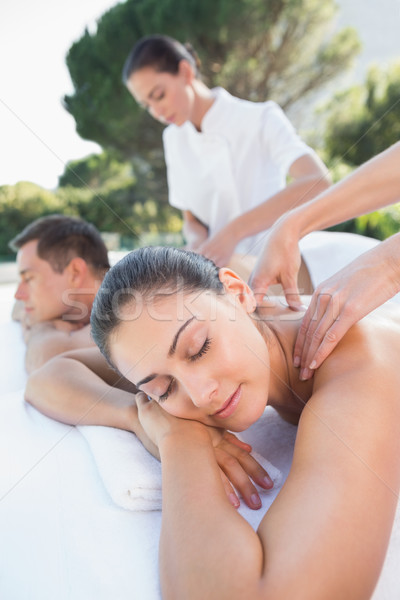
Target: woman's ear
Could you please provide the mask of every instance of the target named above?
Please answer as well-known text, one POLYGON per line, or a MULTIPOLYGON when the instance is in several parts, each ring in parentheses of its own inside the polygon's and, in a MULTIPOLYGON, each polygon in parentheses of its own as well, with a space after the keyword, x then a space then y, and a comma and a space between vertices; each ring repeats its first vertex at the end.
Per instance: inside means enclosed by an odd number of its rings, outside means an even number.
POLYGON ((179 63, 178 70, 178 74, 182 76, 183 77, 186 84, 190 85, 193 81, 195 78, 195 74, 194 70, 192 66, 187 60, 183 59, 181 59, 179 63))
POLYGON ((235 272, 228 268, 221 268, 219 271, 219 278, 224 287, 227 294, 230 294, 236 298, 246 311, 249 314, 255 311, 257 304, 253 292, 246 282, 238 275, 235 272))

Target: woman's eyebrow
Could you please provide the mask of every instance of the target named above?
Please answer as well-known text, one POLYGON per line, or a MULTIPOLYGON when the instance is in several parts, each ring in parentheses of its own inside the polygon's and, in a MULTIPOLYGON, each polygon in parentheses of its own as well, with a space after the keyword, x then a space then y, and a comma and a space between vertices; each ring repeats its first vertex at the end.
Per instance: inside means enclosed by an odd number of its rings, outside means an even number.
POLYGON ((168 357, 173 356, 176 350, 177 343, 180 335, 184 330, 195 318, 195 316, 193 316, 185 322, 180 328, 177 332, 175 336, 168 352, 168 357))
POLYGON ((134 384, 138 389, 142 385, 149 382, 158 376, 158 374, 156 373, 154 373, 150 375, 141 380, 135 384, 134 384))
MULTIPOLYGON (((168 356, 173 356, 176 350, 177 343, 180 335, 184 330, 184 329, 197 317, 193 316, 184 323, 179 329, 174 337, 174 338, 168 352, 168 356)), ((146 377, 135 384, 136 387, 138 388, 142 385, 149 382, 157 377, 158 375, 157 373, 153 373, 146 377)))

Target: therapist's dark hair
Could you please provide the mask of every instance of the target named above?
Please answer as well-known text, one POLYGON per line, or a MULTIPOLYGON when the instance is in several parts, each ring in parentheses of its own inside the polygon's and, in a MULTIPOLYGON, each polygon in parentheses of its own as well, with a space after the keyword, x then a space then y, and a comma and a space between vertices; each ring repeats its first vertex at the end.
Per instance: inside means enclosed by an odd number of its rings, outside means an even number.
POLYGON ((180 292, 187 293, 194 293, 208 290, 220 295, 224 293, 224 287, 219 278, 219 270, 212 261, 197 253, 171 247, 143 247, 128 254, 108 271, 96 296, 91 313, 91 335, 102 353, 111 364, 110 356, 109 341, 111 335, 118 327, 122 320, 123 308, 131 308, 135 311, 135 305, 139 300, 142 305, 160 298, 180 292))
POLYGON ((158 72, 166 72, 175 75, 178 73, 180 60, 186 60, 193 67, 196 77, 200 78, 200 62, 196 52, 190 44, 182 44, 178 41, 170 37, 162 35, 150 35, 139 40, 134 46, 128 56, 123 67, 122 78, 125 86, 133 73, 147 67, 151 67, 158 72))

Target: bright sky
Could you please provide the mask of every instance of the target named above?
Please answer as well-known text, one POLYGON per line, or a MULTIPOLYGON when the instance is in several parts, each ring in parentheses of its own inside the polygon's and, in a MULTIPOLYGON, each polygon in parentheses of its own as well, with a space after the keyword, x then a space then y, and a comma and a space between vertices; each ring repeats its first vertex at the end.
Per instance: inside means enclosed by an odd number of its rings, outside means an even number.
POLYGON ((73 91, 64 57, 72 43, 82 35, 86 26, 92 28, 100 16, 113 5, 118 4, 117 0, 71 0, 60 2, 56 0, 1 0, 0 9, 0 185, 13 184, 21 180, 28 180, 48 188, 55 188, 67 162, 100 150, 97 144, 82 140, 75 131, 75 121, 62 106, 61 97, 73 91))
MULTIPOLYGON (((56 0, 1 0, 0 7, 0 185, 13 184, 21 180, 28 180, 51 189, 55 188, 67 162, 100 150, 96 144, 83 140, 75 133, 75 121, 62 107, 61 98, 73 90, 64 60, 67 52, 73 42, 81 37, 86 26, 92 28, 99 17, 119 0, 70 0, 61 2, 56 0)), ((380 0, 378 10, 376 0, 337 0, 341 8, 340 25, 356 25, 364 44, 364 56, 367 61, 384 59, 399 54, 398 35, 400 28, 400 0, 380 0)))

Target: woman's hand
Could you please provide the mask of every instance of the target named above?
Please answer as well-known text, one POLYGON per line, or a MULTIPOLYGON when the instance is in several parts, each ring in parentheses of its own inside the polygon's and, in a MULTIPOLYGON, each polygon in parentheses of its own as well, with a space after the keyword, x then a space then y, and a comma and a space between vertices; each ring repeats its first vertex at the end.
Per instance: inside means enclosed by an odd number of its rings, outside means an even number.
POLYGON ((257 490, 253 483, 253 481, 262 488, 269 489, 273 488, 273 483, 267 472, 263 468, 251 455, 251 446, 241 441, 233 434, 224 430, 208 427, 208 430, 213 442, 216 460, 220 468, 222 479, 226 493, 233 506, 238 507, 240 503, 236 490, 250 508, 258 510, 261 506, 261 501, 257 490))
POLYGON ((281 283, 286 300, 290 308, 298 310, 303 308, 299 293, 297 282, 298 275, 301 263, 301 256, 298 243, 298 235, 293 229, 291 223, 284 220, 277 222, 267 236, 267 241, 252 273, 249 282, 252 288, 258 304, 260 304, 268 290, 269 286, 281 283))
POLYGON ((310 379, 314 372, 330 354, 352 325, 391 298, 400 290, 399 258, 400 238, 398 234, 365 253, 327 280, 318 286, 313 295, 308 309, 305 314, 299 331, 294 350, 294 366, 300 366, 300 378, 304 380, 310 379))
POLYGON ((269 489, 273 487, 273 483, 268 474, 250 454, 251 446, 239 440, 232 434, 224 430, 206 426, 200 423, 175 417, 167 413, 157 402, 150 400, 143 392, 136 394, 136 402, 138 409, 139 421, 148 440, 144 445, 155 457, 154 445, 159 447, 164 437, 171 435, 187 435, 189 444, 191 434, 197 429, 206 430, 215 452, 215 457, 221 471, 221 475, 224 487, 229 500, 236 509, 240 504, 235 488, 250 508, 257 509, 261 507, 261 502, 256 488, 251 480, 264 489, 269 489))
POLYGON ((231 222, 215 234, 207 238, 201 245, 196 248, 196 252, 197 252, 212 260, 218 267, 226 267, 230 260, 240 239, 237 235, 235 230, 236 230, 231 222))
POLYGON ((171 415, 167 412, 155 401, 151 399, 143 392, 138 392, 135 396, 139 420, 146 434, 153 444, 160 448, 164 437, 171 435, 189 432, 191 428, 197 428, 202 426, 198 422, 178 418, 171 415))

